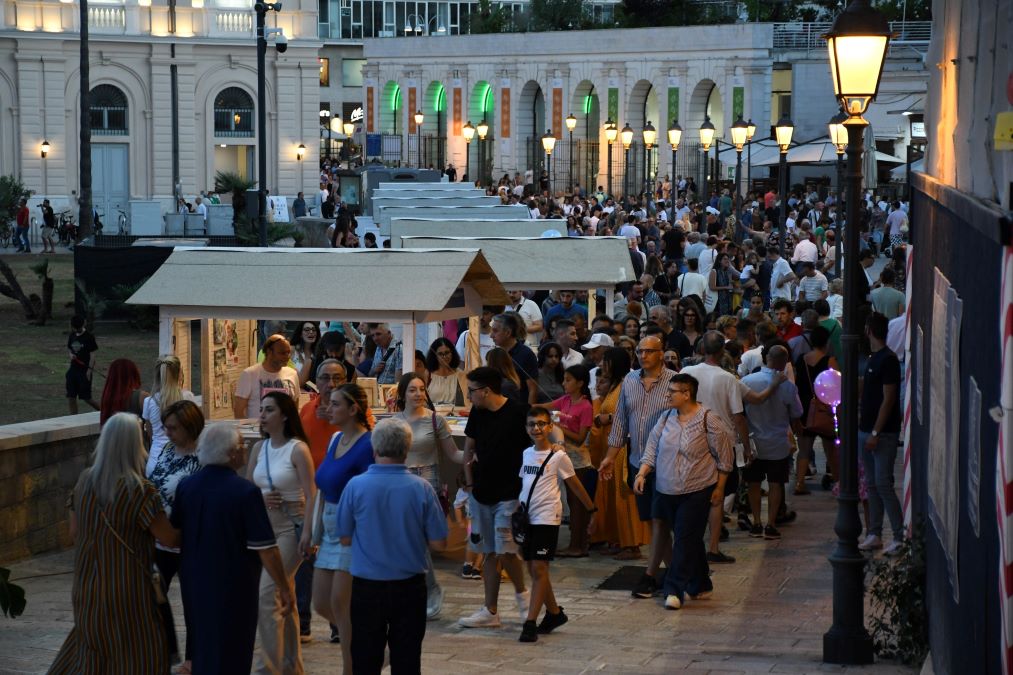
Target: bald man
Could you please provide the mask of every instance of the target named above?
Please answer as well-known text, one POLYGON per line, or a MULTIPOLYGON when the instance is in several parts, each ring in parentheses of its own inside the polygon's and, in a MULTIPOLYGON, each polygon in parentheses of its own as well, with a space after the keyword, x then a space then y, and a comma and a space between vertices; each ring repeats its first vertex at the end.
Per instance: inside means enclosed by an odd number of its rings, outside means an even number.
MULTIPOLYGON (((776 515, 784 497, 784 485, 788 480, 792 450, 791 432, 800 433, 800 421, 803 411, 795 384, 785 379, 781 381, 774 394, 760 403, 746 403, 745 412, 754 448, 746 448, 747 465, 743 471, 743 476, 748 485, 749 501, 753 518, 749 536, 768 540, 776 540, 782 538, 775 526, 776 515), (766 526, 761 525, 761 483, 765 478, 768 483, 768 518, 766 526)), ((741 382, 755 392, 765 390, 781 376, 790 360, 790 353, 785 346, 775 343, 763 349, 764 368, 743 378, 741 382)))

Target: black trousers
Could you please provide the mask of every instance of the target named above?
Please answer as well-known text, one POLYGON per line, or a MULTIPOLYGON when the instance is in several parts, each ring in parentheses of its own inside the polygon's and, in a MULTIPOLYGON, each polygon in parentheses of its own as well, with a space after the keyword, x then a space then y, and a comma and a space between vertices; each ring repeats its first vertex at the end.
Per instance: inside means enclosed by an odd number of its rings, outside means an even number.
MULTIPOLYGON (((155 548, 155 563, 162 578, 163 591, 168 594, 169 587, 174 577, 178 574, 181 561, 181 554, 155 548)), ((191 660, 192 656, 190 643, 191 625, 189 607, 184 603, 183 607, 184 623, 186 629, 187 641, 184 653, 184 660, 191 660)), ((175 643, 175 633, 173 627, 173 633, 170 637, 170 645, 175 643)))
POLYGON ((412 675, 421 673, 421 648, 426 629, 427 592, 424 573, 403 580, 389 581, 375 581, 354 576, 351 603, 352 639, 351 649, 354 675, 378 675, 383 668, 385 647, 389 645, 391 675, 412 675))

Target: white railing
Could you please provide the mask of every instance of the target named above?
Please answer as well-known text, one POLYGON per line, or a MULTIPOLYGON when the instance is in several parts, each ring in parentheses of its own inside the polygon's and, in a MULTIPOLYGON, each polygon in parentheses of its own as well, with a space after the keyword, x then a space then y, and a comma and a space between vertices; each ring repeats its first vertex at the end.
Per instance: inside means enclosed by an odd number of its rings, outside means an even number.
POLYGON ((104 33, 121 33, 125 32, 126 22, 125 7, 120 6, 93 5, 88 7, 88 24, 89 30, 104 33))
POLYGON ((222 9, 218 10, 214 10, 214 21, 213 34, 218 35, 253 35, 254 27, 254 16, 252 10, 233 10, 222 9))
MULTIPOLYGON (((775 23, 773 29, 773 49, 813 51, 826 49, 826 42, 822 36, 831 29, 831 22, 794 22, 790 23, 775 23)), ((895 36, 890 43, 918 47, 926 47, 931 39, 932 21, 896 21, 889 24, 895 36)))

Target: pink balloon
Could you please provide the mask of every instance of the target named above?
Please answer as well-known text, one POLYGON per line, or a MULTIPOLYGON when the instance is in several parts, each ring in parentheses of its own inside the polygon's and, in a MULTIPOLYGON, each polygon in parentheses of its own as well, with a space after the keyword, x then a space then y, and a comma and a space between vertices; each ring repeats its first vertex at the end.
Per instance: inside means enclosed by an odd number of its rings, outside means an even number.
POLYGON ((814 385, 815 393, 818 399, 824 403, 833 407, 840 405, 841 401, 841 373, 833 369, 827 369, 819 374, 815 379, 814 385))

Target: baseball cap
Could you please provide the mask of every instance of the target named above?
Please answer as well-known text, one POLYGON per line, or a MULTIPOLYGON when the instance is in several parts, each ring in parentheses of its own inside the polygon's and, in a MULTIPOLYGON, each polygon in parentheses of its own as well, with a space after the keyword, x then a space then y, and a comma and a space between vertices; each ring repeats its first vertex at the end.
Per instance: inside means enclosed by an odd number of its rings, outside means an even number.
POLYGON ((589 342, 581 346, 582 351, 583 350, 591 349, 601 347, 613 347, 614 343, 611 337, 603 333, 595 333, 590 336, 589 342))

